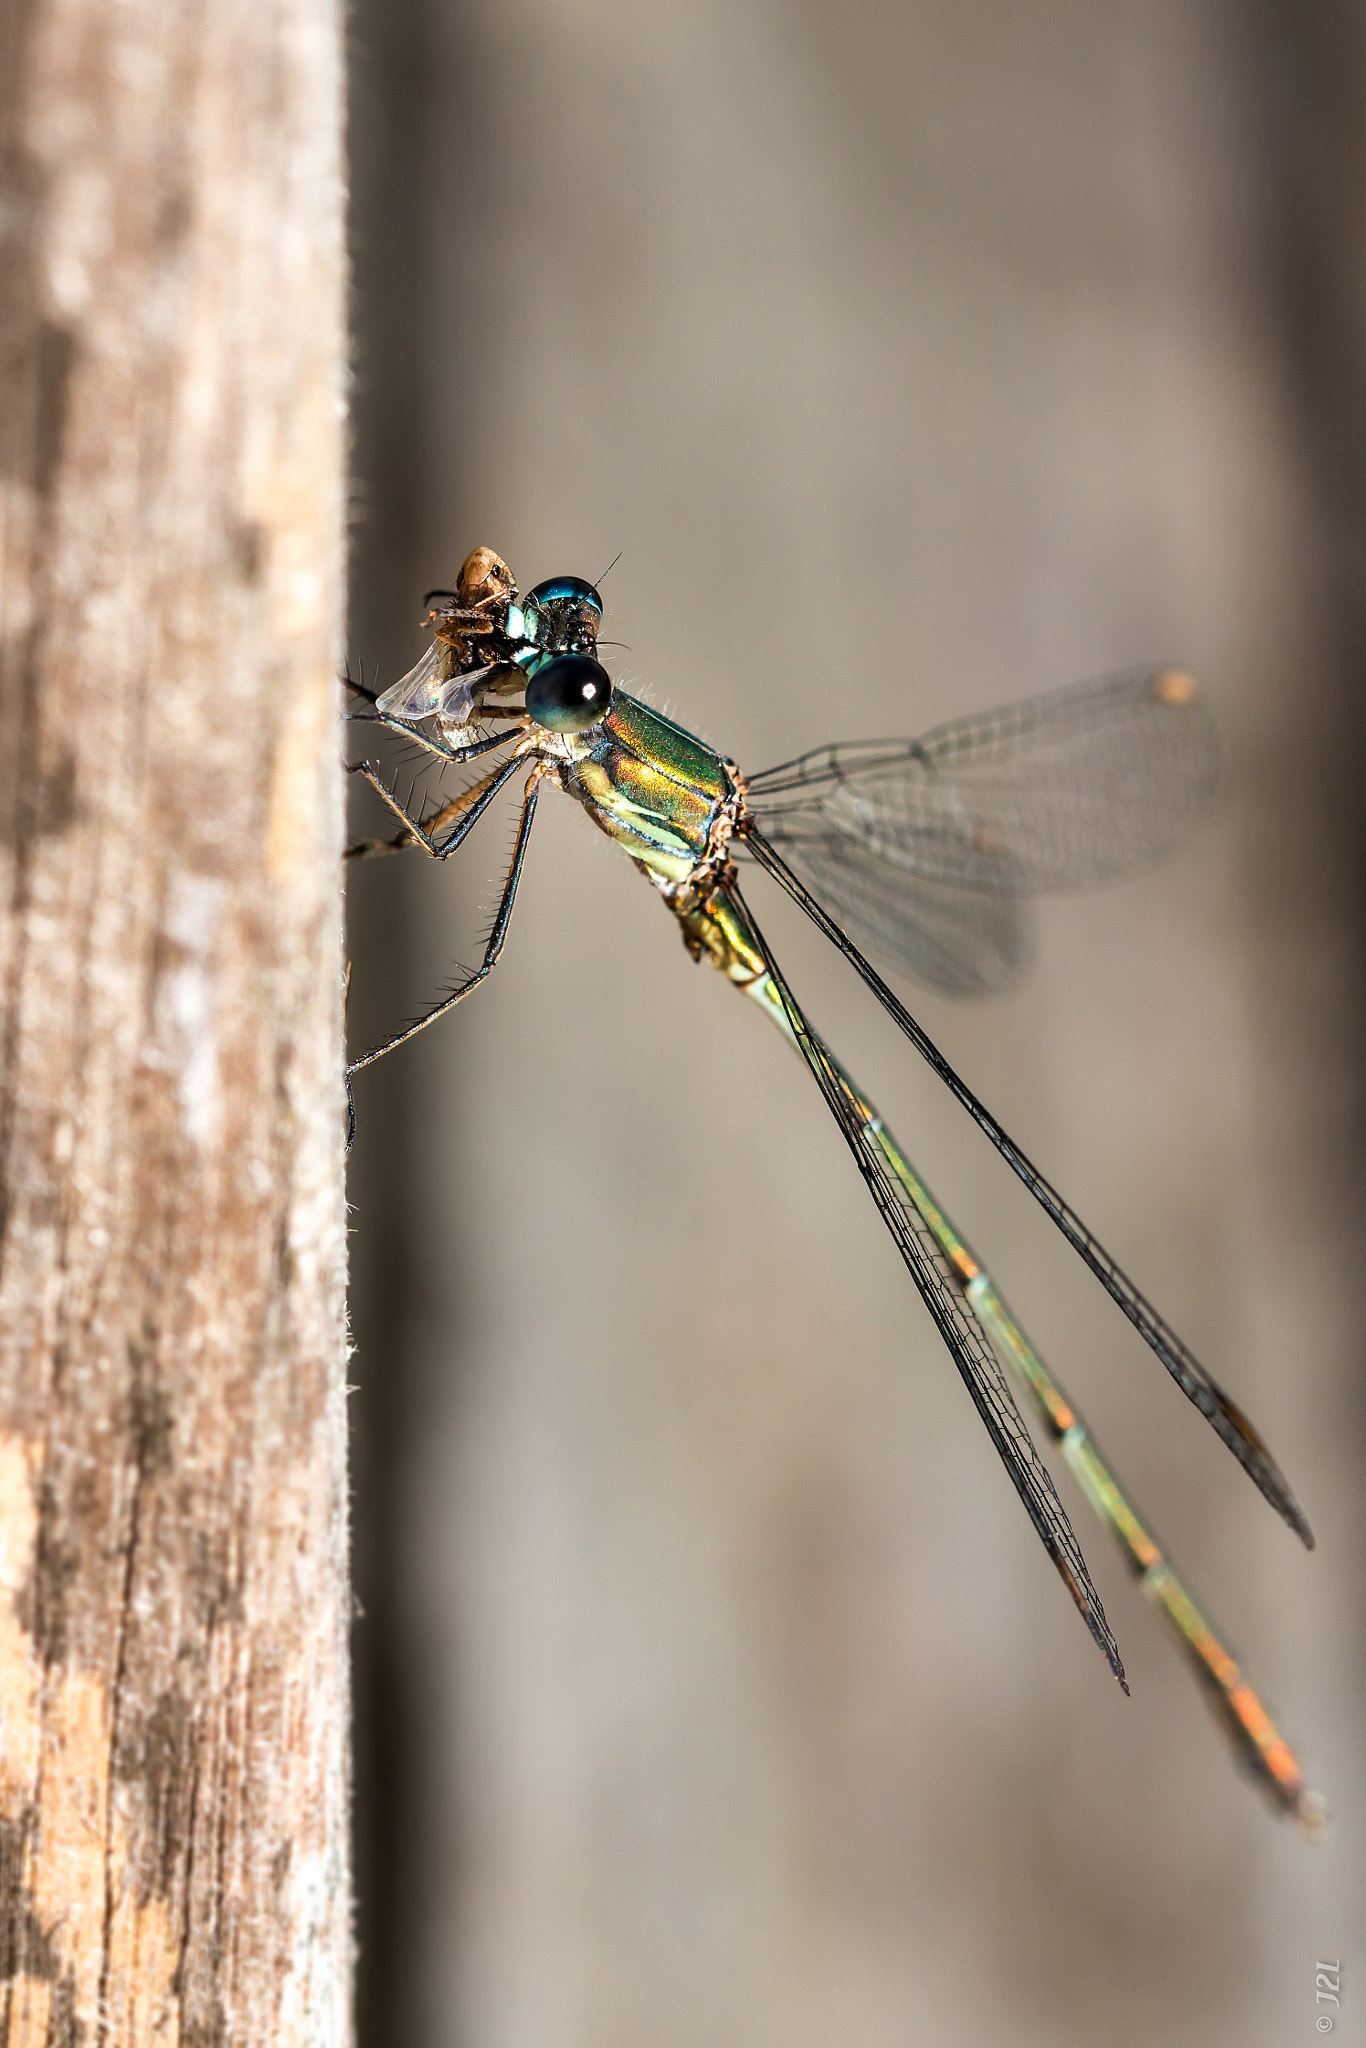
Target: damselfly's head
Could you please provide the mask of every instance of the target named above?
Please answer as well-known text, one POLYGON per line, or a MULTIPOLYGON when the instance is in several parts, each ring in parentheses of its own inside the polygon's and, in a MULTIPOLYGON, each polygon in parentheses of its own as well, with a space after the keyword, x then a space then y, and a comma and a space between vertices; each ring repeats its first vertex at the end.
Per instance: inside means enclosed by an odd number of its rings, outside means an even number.
POLYGON ((599 591, 586 580, 572 576, 561 576, 538 583, 509 615, 509 632, 516 634, 519 624, 521 635, 543 657, 567 653, 592 652, 602 623, 603 607, 599 591))
POLYGON ((591 654, 568 653, 552 657, 527 677, 525 711, 536 724, 553 733, 574 733, 584 731, 601 721, 611 705, 612 683, 604 667, 591 654))
POLYGON ((610 707, 613 684, 594 652, 604 610, 597 588, 580 577, 562 576, 537 584, 519 606, 509 607, 508 630, 528 644, 515 658, 527 673, 525 704, 527 715, 542 728, 555 733, 580 732, 598 723, 610 707))

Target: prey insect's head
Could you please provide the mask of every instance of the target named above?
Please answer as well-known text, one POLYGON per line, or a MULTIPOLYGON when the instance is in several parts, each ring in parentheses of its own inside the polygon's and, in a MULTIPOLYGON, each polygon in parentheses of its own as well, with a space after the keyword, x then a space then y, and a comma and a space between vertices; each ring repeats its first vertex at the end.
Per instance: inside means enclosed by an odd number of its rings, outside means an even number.
POLYGON ((508 565, 491 548, 480 546, 473 549, 465 559, 457 579, 457 597, 463 607, 491 606, 517 598, 517 586, 508 565))
POLYGON ((525 705, 527 715, 545 730, 558 733, 581 732, 598 723, 609 709, 613 691, 610 679, 594 652, 604 610, 597 587, 579 577, 563 576, 537 584, 509 614, 509 632, 519 631, 526 646, 516 658, 527 670, 525 705))
POLYGON ((412 723, 434 716, 448 737, 462 732, 472 721, 529 719, 547 731, 560 734, 581 732, 598 723, 610 707, 613 685, 594 654, 604 606, 595 585, 570 575, 541 582, 520 601, 512 572, 495 550, 481 545, 465 558, 454 590, 429 590, 425 600, 432 643, 414 668, 377 698, 377 710, 386 718, 412 723), (524 695, 524 704, 506 701, 524 695))
POLYGON ((428 622, 444 641, 456 649, 475 623, 482 634, 501 626, 509 606, 518 598, 517 584, 507 564, 492 549, 481 545, 470 551, 461 567, 455 589, 441 587, 426 591, 424 598, 428 622))

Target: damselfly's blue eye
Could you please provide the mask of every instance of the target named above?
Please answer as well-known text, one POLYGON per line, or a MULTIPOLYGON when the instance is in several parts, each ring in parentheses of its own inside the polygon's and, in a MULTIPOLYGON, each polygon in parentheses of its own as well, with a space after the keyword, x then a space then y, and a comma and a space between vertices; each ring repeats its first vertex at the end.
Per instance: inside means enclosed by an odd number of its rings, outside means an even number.
POLYGON ((602 622, 603 603, 596 588, 581 577, 565 576, 541 582, 528 593, 521 605, 523 633, 542 653, 554 655, 587 650, 594 646, 602 622))
POLYGON ((604 667, 589 654, 567 652, 546 662, 526 681, 525 710, 539 725, 553 732, 578 732, 597 723, 605 714, 611 702, 612 683, 604 667))

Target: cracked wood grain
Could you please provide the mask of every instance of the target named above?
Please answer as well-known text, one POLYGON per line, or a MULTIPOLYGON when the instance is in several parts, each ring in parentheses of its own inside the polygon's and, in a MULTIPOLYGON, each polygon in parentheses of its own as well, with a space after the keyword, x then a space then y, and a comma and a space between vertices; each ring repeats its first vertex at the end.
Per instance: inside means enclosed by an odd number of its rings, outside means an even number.
POLYGON ((0 2048, 115 2048, 115 2044, 343 2044, 349 2039, 339 923, 340 782, 333 722, 340 589, 343 353, 338 22, 327 0, 16 0, 0 14, 0 1143, 0 2048))

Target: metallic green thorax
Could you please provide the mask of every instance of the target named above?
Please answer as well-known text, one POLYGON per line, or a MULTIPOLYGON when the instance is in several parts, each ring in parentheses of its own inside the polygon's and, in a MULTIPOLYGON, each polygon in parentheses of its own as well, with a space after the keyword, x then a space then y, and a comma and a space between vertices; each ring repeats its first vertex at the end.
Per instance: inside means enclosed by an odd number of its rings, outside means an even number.
POLYGON ((602 724, 570 743, 571 758, 560 773, 565 790, 578 799, 595 823, 663 884, 685 882, 697 866, 717 851, 717 834, 737 796, 739 785, 734 766, 671 720, 617 689, 602 724))

